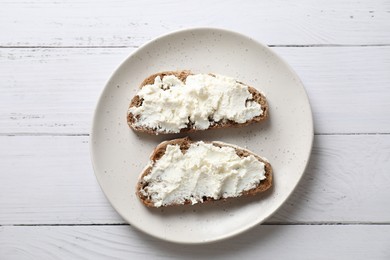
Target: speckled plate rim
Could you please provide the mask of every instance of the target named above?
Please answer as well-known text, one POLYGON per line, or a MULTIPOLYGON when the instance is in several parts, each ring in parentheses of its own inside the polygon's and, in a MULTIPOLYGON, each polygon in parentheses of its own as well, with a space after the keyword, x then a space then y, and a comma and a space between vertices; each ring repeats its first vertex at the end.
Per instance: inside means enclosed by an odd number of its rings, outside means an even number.
POLYGON ((264 222, 283 206, 283 205, 290 197, 300 182, 307 168, 313 146, 314 134, 314 129, 313 116, 308 96, 301 79, 288 63, 269 47, 252 38, 240 33, 222 28, 206 27, 195 27, 193 28, 188 28, 172 31, 152 39, 139 47, 134 51, 123 61, 120 64, 112 73, 99 97, 95 107, 90 135, 89 149, 90 151, 91 160, 95 176, 105 196, 117 213, 128 223, 140 231, 144 232, 153 237, 174 243, 183 244, 206 244, 228 239, 238 235, 264 222), (176 34, 194 31, 201 31, 204 30, 209 30, 221 33, 227 33, 250 40, 264 48, 275 56, 289 71, 297 79, 300 86, 302 87, 309 110, 307 111, 310 115, 307 120, 309 121, 310 128, 309 130, 310 134, 309 147, 307 147, 305 156, 307 159, 303 170, 294 186, 284 200, 276 207, 274 211, 269 214, 265 217, 234 231, 229 232, 221 236, 215 237, 209 240, 183 241, 171 238, 171 239, 147 232, 140 226, 136 225, 127 219, 122 215, 120 210, 115 206, 110 197, 103 188, 102 182, 97 174, 96 175, 97 167, 95 161, 94 145, 92 141, 94 138, 94 131, 99 114, 97 112, 98 108, 102 102, 104 95, 107 94, 109 83, 113 80, 120 69, 140 51, 147 48, 153 43, 166 37, 174 36, 176 34))

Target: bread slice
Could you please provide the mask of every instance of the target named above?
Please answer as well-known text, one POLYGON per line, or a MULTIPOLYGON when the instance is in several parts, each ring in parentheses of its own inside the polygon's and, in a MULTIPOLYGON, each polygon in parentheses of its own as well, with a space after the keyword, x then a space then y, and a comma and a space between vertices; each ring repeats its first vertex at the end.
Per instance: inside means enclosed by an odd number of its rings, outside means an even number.
MULTIPOLYGON (((252 99, 246 101, 252 101, 260 104, 263 113, 250 119, 243 123, 239 123, 231 120, 222 120, 215 122, 211 119, 209 119, 210 125, 206 130, 212 129, 232 127, 240 127, 248 125, 254 123, 263 121, 268 118, 269 111, 268 104, 265 96, 260 92, 254 88, 243 83, 238 81, 237 82, 248 87, 248 92, 252 95, 252 99)), ((169 71, 157 73, 150 76, 145 79, 140 86, 140 89, 147 85, 153 84, 156 77, 161 77, 173 75, 185 83, 188 76, 195 75, 191 71, 185 70, 180 71, 169 71)), ((136 131, 151 134, 165 134, 172 133, 160 129, 147 127, 148 126, 136 125, 138 118, 139 120, 139 115, 135 116, 132 112, 128 112, 127 121, 129 126, 136 131)), ((197 131, 202 131, 194 127, 194 122, 189 122, 186 126, 180 129, 179 133, 185 133, 197 131)), ((133 107, 140 107, 144 100, 137 95, 133 97, 130 103, 129 109, 133 107)), ((210 75, 215 77, 215 75, 209 74, 210 75)))
MULTIPOLYGON (((142 202, 142 203, 148 207, 173 206, 188 204, 202 203, 219 200, 224 200, 233 198, 258 194, 267 190, 272 186, 273 172, 271 165, 267 160, 245 149, 232 145, 220 142, 202 142, 204 144, 210 144, 213 146, 221 148, 226 147, 233 148, 236 155, 240 158, 244 158, 249 156, 253 156, 252 160, 257 160, 264 165, 264 173, 263 179, 253 184, 255 185, 249 189, 240 191, 236 190, 237 194, 234 196, 223 196, 220 194, 216 197, 203 196, 200 198, 184 198, 164 204, 166 203, 159 203, 148 190, 151 180, 144 177, 150 176, 154 167, 156 167, 156 164, 166 153, 168 145, 179 146, 181 153, 183 154, 187 153, 192 145, 196 145, 201 142, 194 142, 187 138, 176 139, 160 143, 154 150, 150 157, 150 163, 142 172, 136 187, 136 194, 142 202)), ((171 176, 163 175, 159 175, 153 181, 163 181, 169 179, 171 176)), ((204 186, 198 183, 200 177, 197 177, 195 188, 196 189, 199 185, 201 190, 204 186)), ((168 187, 166 184, 158 183, 159 187, 168 187)), ((224 187, 225 177, 220 187, 224 187)), ((166 174, 175 174, 168 170, 166 174)), ((161 190, 162 194, 166 192, 166 190, 161 190)), ((178 164, 173 167, 177 170, 178 164)), ((192 189, 191 194, 196 193, 192 189)), ((183 176, 180 180, 185 179, 183 176)), ((211 168, 215 170, 219 168, 211 168)), ((210 182, 206 182, 207 186, 210 182)), ((221 189, 220 193, 224 191, 221 189)), ((261 174, 256 172, 255 174, 261 174)))

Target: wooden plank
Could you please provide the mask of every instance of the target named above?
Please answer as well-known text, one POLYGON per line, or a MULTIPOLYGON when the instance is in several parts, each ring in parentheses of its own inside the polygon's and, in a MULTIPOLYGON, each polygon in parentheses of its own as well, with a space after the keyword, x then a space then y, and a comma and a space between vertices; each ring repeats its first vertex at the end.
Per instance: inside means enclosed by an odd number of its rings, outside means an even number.
POLYGON ((296 45, 319 44, 390 44, 390 2, 381 0, 347 1, 324 0, 313 2, 309 0, 296 1, 287 4, 283 1, 252 1, 239 2, 234 0, 200 1, 183 3, 179 0, 165 1, 117 1, 113 2, 95 1, 26 1, 3 1, 0 11, 0 32, 13 32, 0 34, 0 46, 138 46, 155 37, 173 30, 197 26, 210 27, 219 27, 238 31, 269 44, 296 45))
POLYGON ((125 58, 130 53, 135 49, 129 49, 44 49, 0 49, 0 83, 1 87, 0 108, 0 124, 1 132, 21 133, 25 132, 74 133, 89 133, 93 110, 104 86, 110 75, 114 70, 125 58))
POLYGON ((2 166, 0 187, 0 216, 0 224, 8 224, 25 223, 30 224, 45 223, 90 223, 123 222, 105 198, 94 176, 88 150, 88 136, 74 137, 47 136, 31 137, 27 136, 19 137, 0 137, 2 148, 0 152, 0 161, 2 166))
MULTIPOLYGON (((135 50, 134 48, 108 48, 98 49, 94 48, 46 49, 0 49, 0 120, 0 133, 89 133, 92 116, 98 97, 110 75, 125 57, 135 50)), ((316 133, 390 133, 390 101, 390 94, 389 90, 390 80, 390 51, 390 47, 288 48, 272 48, 277 52, 297 71, 304 83, 312 105, 316 133), (375 102, 366 102, 371 99, 375 102)))
POLYGON ((352 223, 367 222, 390 223, 390 208, 385 206, 390 198, 390 135, 357 135, 341 136, 332 135, 328 136, 315 136, 312 154, 307 170, 297 189, 279 211, 269 222, 305 222, 316 223, 325 220, 333 223, 344 222, 352 223))
POLYGON ((280 225, 262 225, 231 239, 221 242, 198 246, 173 244, 158 240, 141 233, 130 226, 68 226, 44 227, 40 226, 26 227, 0 227, 0 255, 6 259, 137 259, 198 259, 257 259, 260 254, 262 259, 340 259, 388 259, 390 255, 390 225, 334 225, 330 226, 322 225, 280 225))
POLYGON ((291 65, 301 78, 305 86, 312 107, 315 129, 315 133, 390 133, 390 127, 390 93, 389 89, 390 83, 390 47, 358 48, 350 48, 341 47, 337 48, 275 48, 275 51, 281 55, 291 65))
MULTIPOLYGON (((2 148, 0 152, 0 164, 2 168, 0 175, 0 225, 25 224, 89 224, 124 223, 107 202, 95 179, 90 162, 88 147, 88 137, 84 136, 1 136, 0 141, 2 148)), ((267 223, 390 223, 390 208, 386 206, 390 198, 390 176, 387 172, 390 168, 390 135, 349 135, 345 136, 328 135, 315 137, 313 153, 307 171, 297 189, 283 206, 267 223)))

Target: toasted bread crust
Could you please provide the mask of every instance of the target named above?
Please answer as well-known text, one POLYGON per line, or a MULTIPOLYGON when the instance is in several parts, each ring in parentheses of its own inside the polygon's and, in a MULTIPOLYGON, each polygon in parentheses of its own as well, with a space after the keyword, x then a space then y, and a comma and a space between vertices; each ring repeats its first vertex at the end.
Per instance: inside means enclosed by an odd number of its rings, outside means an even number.
MULTIPOLYGON (((225 122, 218 122, 209 126, 210 127, 205 130, 232 127, 241 127, 246 126, 250 124, 263 121, 268 118, 269 110, 267 101, 265 96, 260 92, 254 88, 248 85, 248 90, 252 95, 254 101, 260 104, 263 111, 263 114, 255 117, 252 119, 244 123, 239 123, 229 120, 225 122)), ((185 70, 181 71, 169 71, 157 73, 152 75, 148 77, 141 83, 140 88, 150 84, 154 84, 154 79, 158 76, 163 77, 169 75, 173 75, 180 79, 181 81, 185 82, 187 77, 194 74, 190 72, 192 71, 185 70)), ((151 134, 169 134, 164 131, 157 131, 157 130, 145 127, 136 126, 135 123, 137 119, 132 113, 128 113, 127 117, 127 121, 129 126, 136 131, 151 134)), ((137 107, 141 106, 143 100, 137 95, 131 100, 129 108, 133 107, 137 107)), ((198 130, 190 126, 189 127, 180 129, 180 133, 188 133, 198 131, 204 131, 202 130, 198 130)))
MULTIPOLYGON (((232 145, 220 142, 210 142, 214 145, 220 147, 231 147, 235 149, 238 156, 242 157, 246 157, 252 155, 257 159, 265 164, 265 173, 266 179, 261 181, 258 186, 252 189, 243 192, 239 197, 254 195, 258 194, 267 190, 272 186, 273 178, 273 171, 271 166, 269 162, 265 159, 245 149, 232 145)), ((162 142, 155 148, 150 157, 150 159, 153 163, 160 159, 165 153, 165 151, 168 145, 180 145, 181 152, 185 153, 188 149, 192 143, 197 143, 192 141, 187 137, 183 138, 177 139, 162 142)), ((151 172, 153 165, 149 165, 144 169, 139 178, 136 188, 136 194, 140 199, 142 203, 148 207, 155 207, 153 202, 147 197, 142 194, 141 190, 149 184, 145 182, 144 183, 143 178, 151 172)), ((216 201, 213 197, 209 197, 204 198, 202 203, 216 201)), ((187 200, 182 204, 171 204, 166 206, 176 206, 180 205, 191 204, 191 200, 187 200)), ((217 200, 227 200, 235 197, 230 197, 228 198, 222 198, 217 200)))

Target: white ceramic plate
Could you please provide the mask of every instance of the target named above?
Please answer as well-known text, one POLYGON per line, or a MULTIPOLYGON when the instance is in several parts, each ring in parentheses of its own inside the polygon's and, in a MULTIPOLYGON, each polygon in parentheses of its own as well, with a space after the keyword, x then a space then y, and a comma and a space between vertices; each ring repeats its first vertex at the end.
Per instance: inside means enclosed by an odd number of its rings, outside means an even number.
POLYGON ((103 191, 118 213, 131 225, 151 235, 165 240, 182 243, 204 243, 230 237, 246 230, 262 222, 277 210, 289 196, 297 185, 303 174, 311 152, 313 137, 312 113, 304 87, 298 77, 285 62, 267 47, 245 36, 225 30, 206 28, 197 28, 179 31, 158 38, 141 47, 123 62, 108 81, 96 108, 91 136, 91 154, 95 173, 103 191), (270 119, 266 122, 242 128, 214 130, 189 135, 193 140, 217 140, 245 147, 269 160, 274 170, 274 188, 260 196, 235 199, 225 202, 160 209, 147 209, 135 195, 135 187, 140 173, 149 160, 149 155, 157 144, 164 140, 176 138, 184 135, 154 136, 134 133, 127 125, 126 118, 129 103, 144 78, 159 71, 190 69, 196 73, 215 73, 234 77, 262 91, 268 99, 270 110, 270 119))

